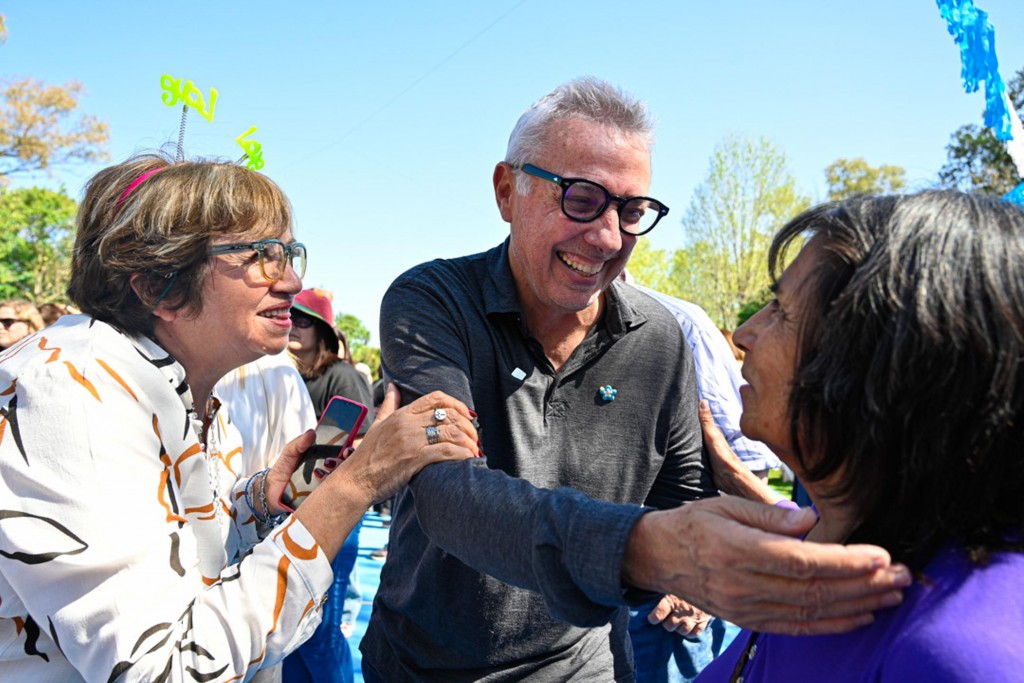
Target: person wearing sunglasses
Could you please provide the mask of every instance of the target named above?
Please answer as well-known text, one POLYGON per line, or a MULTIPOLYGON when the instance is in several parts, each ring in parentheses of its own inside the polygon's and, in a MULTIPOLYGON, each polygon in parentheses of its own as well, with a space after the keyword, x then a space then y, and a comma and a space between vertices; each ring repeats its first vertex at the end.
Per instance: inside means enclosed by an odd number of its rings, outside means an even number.
POLYGON ((32 333, 41 330, 45 326, 41 315, 34 305, 25 300, 16 299, 12 300, 0 301, 0 351, 9 348, 32 333))
POLYGON ((689 502, 715 492, 704 464, 693 359, 678 323, 660 303, 616 280, 638 240, 664 222, 669 206, 650 195, 652 124, 645 105, 599 79, 583 78, 561 85, 522 114, 493 173, 494 200, 511 233, 503 243, 485 253, 419 265, 398 278, 387 291, 381 307, 382 362, 386 373, 409 398, 439 389, 463 401, 478 414, 484 458, 473 463, 444 463, 424 469, 396 499, 386 562, 361 650, 366 681, 453 680, 634 680, 626 604, 640 606, 656 598, 650 591, 673 593, 735 622, 792 631, 852 629, 893 594, 904 573, 889 569, 882 549, 813 548, 760 530, 804 532, 813 520, 738 499, 689 502))
MULTIPOLYGON (((332 582, 331 563, 348 534, 372 503, 388 497, 426 463, 476 455, 476 434, 464 404, 437 393, 396 412, 370 430, 355 453, 338 465, 293 515, 285 516, 280 494, 314 435, 311 429, 289 443, 266 470, 246 473, 242 439, 212 388, 225 373, 262 356, 283 351, 289 340, 292 298, 301 290, 307 249, 293 237, 291 207, 280 189, 266 177, 235 163, 180 160, 153 153, 104 169, 89 181, 78 214, 69 295, 83 314, 63 316, 32 344, 17 345, 0 355, 0 644, 0 680, 237 681, 260 675, 309 637, 320 620, 320 606, 332 582), (428 443, 423 431, 436 409, 445 409, 449 423, 428 443)), ((389 413, 399 402, 393 390, 383 409, 389 413)))
MULTIPOLYGON (((312 401, 318 420, 333 396, 341 396, 365 405, 368 411, 358 433, 358 439, 362 439, 373 422, 375 414, 370 386, 352 364, 343 359, 341 354, 348 355, 333 324, 334 318, 332 301, 327 292, 317 289, 304 289, 293 298, 291 314, 292 322, 288 348, 295 361, 312 401)), ((354 679, 353 660, 350 647, 342 628, 345 598, 350 587, 357 558, 361 522, 357 522, 332 564, 335 579, 323 607, 323 620, 314 634, 283 662, 283 683, 349 683, 354 679)))

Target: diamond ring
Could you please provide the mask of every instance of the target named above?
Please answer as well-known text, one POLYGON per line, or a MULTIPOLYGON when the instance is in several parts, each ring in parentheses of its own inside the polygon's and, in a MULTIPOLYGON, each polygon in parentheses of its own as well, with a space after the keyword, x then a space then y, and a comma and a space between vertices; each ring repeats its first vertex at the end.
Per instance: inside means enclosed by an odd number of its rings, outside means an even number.
POLYGON ((434 425, 425 427, 427 441, 429 445, 435 445, 439 443, 440 437, 440 428, 434 425))
POLYGON ((433 413, 434 419, 439 423, 443 422, 447 417, 447 411, 443 408, 436 408, 433 413))

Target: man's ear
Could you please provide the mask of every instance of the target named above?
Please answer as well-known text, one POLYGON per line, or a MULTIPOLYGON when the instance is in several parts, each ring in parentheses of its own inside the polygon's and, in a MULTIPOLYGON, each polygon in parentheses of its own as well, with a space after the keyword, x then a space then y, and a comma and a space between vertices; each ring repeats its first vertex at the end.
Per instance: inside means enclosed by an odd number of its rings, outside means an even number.
POLYGON ((495 197, 501 216, 505 222, 511 223, 512 217, 512 207, 513 195, 516 193, 514 171, 510 165, 505 162, 499 162, 496 166, 493 175, 493 184, 495 193, 495 197))
MULTIPOLYGON (((155 293, 147 291, 147 287, 151 282, 142 278, 140 273, 136 272, 131 275, 129 282, 131 287, 139 300, 147 307, 152 306, 152 302, 159 296, 159 292, 155 293)), ((167 308, 163 305, 162 301, 158 301, 153 309, 151 313, 160 319, 169 322, 177 318, 178 312, 167 308)), ((161 288, 167 285, 159 284, 161 288)))

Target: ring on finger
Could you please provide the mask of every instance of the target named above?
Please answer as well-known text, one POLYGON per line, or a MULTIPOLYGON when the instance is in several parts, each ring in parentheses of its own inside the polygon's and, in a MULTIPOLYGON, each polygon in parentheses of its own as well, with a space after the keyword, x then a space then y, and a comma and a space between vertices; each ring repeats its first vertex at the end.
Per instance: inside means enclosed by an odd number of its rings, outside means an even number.
POLYGON ((447 411, 443 408, 436 408, 433 413, 433 416, 437 423, 443 423, 447 418, 447 411))
POLYGON ((435 425, 425 427, 426 437, 429 445, 435 445, 439 443, 440 439, 440 434, 441 432, 439 427, 435 425))

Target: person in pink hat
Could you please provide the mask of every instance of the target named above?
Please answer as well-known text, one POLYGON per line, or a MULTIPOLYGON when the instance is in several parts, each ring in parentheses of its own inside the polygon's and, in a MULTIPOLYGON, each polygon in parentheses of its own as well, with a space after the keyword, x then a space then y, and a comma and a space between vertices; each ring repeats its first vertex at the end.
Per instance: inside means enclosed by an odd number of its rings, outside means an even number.
MULTIPOLYGON (((295 358, 312 400, 317 417, 322 414, 332 396, 341 396, 366 405, 368 412, 359 433, 360 439, 373 422, 374 414, 372 395, 369 386, 358 370, 339 356, 340 345, 338 336, 333 325, 334 315, 330 293, 319 289, 304 289, 294 297, 291 310, 292 329, 289 335, 289 350, 295 358)), ((326 681, 332 683, 347 683, 353 680, 353 668, 351 650, 341 629, 345 597, 357 556, 360 521, 351 532, 333 564, 334 582, 323 607, 323 620, 313 636, 284 661, 283 683, 304 683, 308 681, 326 681)))

